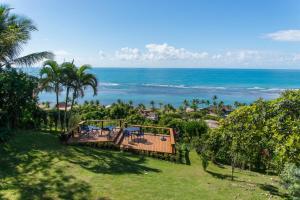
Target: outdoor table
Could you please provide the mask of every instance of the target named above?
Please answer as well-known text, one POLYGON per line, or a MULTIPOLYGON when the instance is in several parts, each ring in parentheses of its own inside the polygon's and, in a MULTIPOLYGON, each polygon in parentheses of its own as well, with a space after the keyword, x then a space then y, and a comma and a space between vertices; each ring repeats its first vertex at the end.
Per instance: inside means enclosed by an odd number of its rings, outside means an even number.
POLYGON ((138 136, 141 135, 141 128, 139 127, 129 127, 124 129, 125 136, 128 136, 129 137, 130 135, 132 140, 132 135, 134 134, 138 136))
MULTIPOLYGON (((116 128, 116 126, 107 126, 102 129, 103 130, 109 131, 108 136, 109 138, 111 136, 111 132, 113 132, 116 128)), ((102 136, 102 133, 101 134, 102 136)))

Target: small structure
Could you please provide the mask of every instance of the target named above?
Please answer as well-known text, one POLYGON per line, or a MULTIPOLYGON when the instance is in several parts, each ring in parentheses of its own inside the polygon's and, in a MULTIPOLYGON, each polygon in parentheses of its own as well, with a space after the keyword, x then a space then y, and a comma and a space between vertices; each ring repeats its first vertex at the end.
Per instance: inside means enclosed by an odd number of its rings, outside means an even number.
POLYGON ((222 109, 223 116, 226 117, 233 111, 231 107, 229 106, 223 106, 222 109))
MULTIPOLYGON (((58 107, 59 110, 65 110, 65 107, 66 103, 64 102, 59 102, 58 105, 55 106, 58 107)), ((67 110, 68 112, 71 108, 71 107, 68 103, 67 105, 67 110)))
POLYGON ((142 110, 140 111, 141 115, 147 119, 154 121, 157 121, 158 119, 158 114, 153 111, 154 110, 147 109, 146 110, 142 110))
POLYGON ((214 129, 214 128, 218 128, 219 126, 219 122, 215 120, 204 120, 209 128, 214 129))
POLYGON ((187 107, 186 110, 187 113, 194 112, 194 109, 193 109, 189 107, 187 107))
POLYGON ((233 111, 231 107, 227 105, 225 105, 220 108, 217 107, 219 106, 211 106, 207 108, 203 108, 206 109, 207 109, 209 115, 213 116, 217 116, 218 110, 222 116, 225 117, 231 113, 233 111))

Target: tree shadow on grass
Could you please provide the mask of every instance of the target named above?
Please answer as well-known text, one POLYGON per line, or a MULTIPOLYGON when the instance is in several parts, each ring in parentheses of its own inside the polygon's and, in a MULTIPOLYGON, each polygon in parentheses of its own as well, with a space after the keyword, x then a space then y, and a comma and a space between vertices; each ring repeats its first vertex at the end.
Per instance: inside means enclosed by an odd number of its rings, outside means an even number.
MULTIPOLYGON (((234 176, 234 178, 233 182, 247 183, 245 184, 256 186, 265 191, 270 193, 271 195, 276 196, 283 198, 287 198, 288 196, 287 194, 280 192, 279 191, 278 187, 268 184, 264 184, 248 182, 243 180, 238 180, 236 176, 234 176)), ((231 180, 231 175, 226 174, 222 174, 214 172, 207 170, 207 174, 208 173, 214 177, 219 179, 223 179, 231 180)))
MULTIPOLYGON (((222 174, 214 172, 207 170, 206 172, 213 176, 214 177, 220 179, 224 179, 231 180, 232 176, 227 174, 222 174)), ((234 175, 233 178, 236 178, 234 175)))
POLYGON ((27 135, 19 135, 7 144, 0 146, 0 199, 9 199, 10 197, 5 197, 5 191, 13 191, 16 199, 67 199, 90 199, 91 195, 91 190, 89 184, 70 175, 65 175, 67 174, 60 170, 58 165, 60 153, 54 150, 61 149, 57 146, 51 146, 52 142, 57 145, 54 141, 56 138, 52 136, 43 134, 37 135, 31 133, 27 135))
POLYGON ((147 160, 142 156, 125 156, 125 154, 121 152, 112 151, 95 149, 88 147, 72 147, 75 153, 71 153, 71 155, 67 156, 67 160, 73 164, 77 164, 86 169, 95 173, 114 174, 142 174, 146 172, 160 172, 160 170, 143 165, 147 160))
POLYGON ((94 173, 115 174, 142 174, 146 172, 158 172, 161 170, 145 166, 146 158, 137 156, 130 156, 121 152, 95 149, 90 147, 65 146, 60 144, 58 138, 52 135, 46 133, 28 132, 17 134, 9 143, 0 146, 0 199, 5 199, 4 191, 15 191, 18 199, 91 199, 91 187, 88 183, 77 178, 76 175, 71 175, 67 173, 68 167, 73 164, 79 165, 81 167, 94 173))
POLYGON ((276 196, 283 198, 288 198, 288 195, 279 191, 278 187, 268 184, 257 184, 261 189, 270 193, 271 195, 276 196))

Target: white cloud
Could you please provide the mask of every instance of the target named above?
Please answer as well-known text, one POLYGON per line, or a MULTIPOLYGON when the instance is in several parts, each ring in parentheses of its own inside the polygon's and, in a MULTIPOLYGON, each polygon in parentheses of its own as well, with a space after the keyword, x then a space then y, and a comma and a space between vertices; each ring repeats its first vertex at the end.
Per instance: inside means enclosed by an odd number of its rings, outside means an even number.
POLYGON ((231 67, 247 67, 284 68, 299 68, 300 64, 300 52, 289 53, 285 52, 265 51, 254 49, 237 49, 213 51, 205 51, 189 50, 185 48, 177 47, 165 43, 159 44, 152 43, 147 45, 143 48, 127 47, 121 48, 112 53, 101 50, 93 54, 83 55, 79 55, 71 54, 64 50, 54 51, 54 53, 58 55, 56 58, 58 62, 75 59, 75 63, 80 64, 90 64, 96 67, 100 66, 113 67, 127 66, 138 67, 231 67))
POLYGON ((126 47, 122 48, 115 53, 116 58, 122 60, 130 60, 149 61, 170 60, 185 60, 202 59, 208 56, 208 52, 195 52, 189 51, 183 48, 176 48, 165 43, 163 44, 149 44, 145 45, 145 49, 146 50, 142 51, 136 48, 132 48, 126 47))
POLYGON ((124 60, 138 60, 142 57, 140 57, 140 53, 139 49, 135 48, 124 47, 124 48, 119 49, 121 50, 116 51, 115 56, 117 59, 124 60))
POLYGON ((147 50, 144 56, 145 59, 156 60, 176 59, 200 59, 204 58, 208 56, 208 53, 206 52, 195 52, 189 51, 183 48, 178 48, 169 45, 165 43, 163 44, 148 44, 145 46, 147 50))
POLYGON ((282 30, 272 33, 266 34, 266 37, 272 39, 272 40, 281 41, 300 41, 300 30, 282 30))

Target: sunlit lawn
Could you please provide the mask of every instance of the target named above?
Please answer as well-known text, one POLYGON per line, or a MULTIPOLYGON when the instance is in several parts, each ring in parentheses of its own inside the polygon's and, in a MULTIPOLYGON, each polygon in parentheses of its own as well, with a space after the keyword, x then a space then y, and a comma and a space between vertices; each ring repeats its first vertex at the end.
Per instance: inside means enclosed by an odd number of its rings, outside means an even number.
POLYGON ((198 157, 195 153, 191 153, 191 166, 183 165, 130 154, 116 151, 96 149, 85 147, 67 146, 61 145, 56 137, 48 133, 32 132, 20 132, 6 145, 0 144, 0 199, 108 199, 141 199, 145 200, 150 199, 177 199, 181 200, 202 199, 270 199, 280 199, 285 195, 279 186, 277 177, 269 176, 247 171, 237 171, 234 182, 230 180, 230 167, 223 168, 216 166, 210 165, 207 172, 203 171, 198 157))

